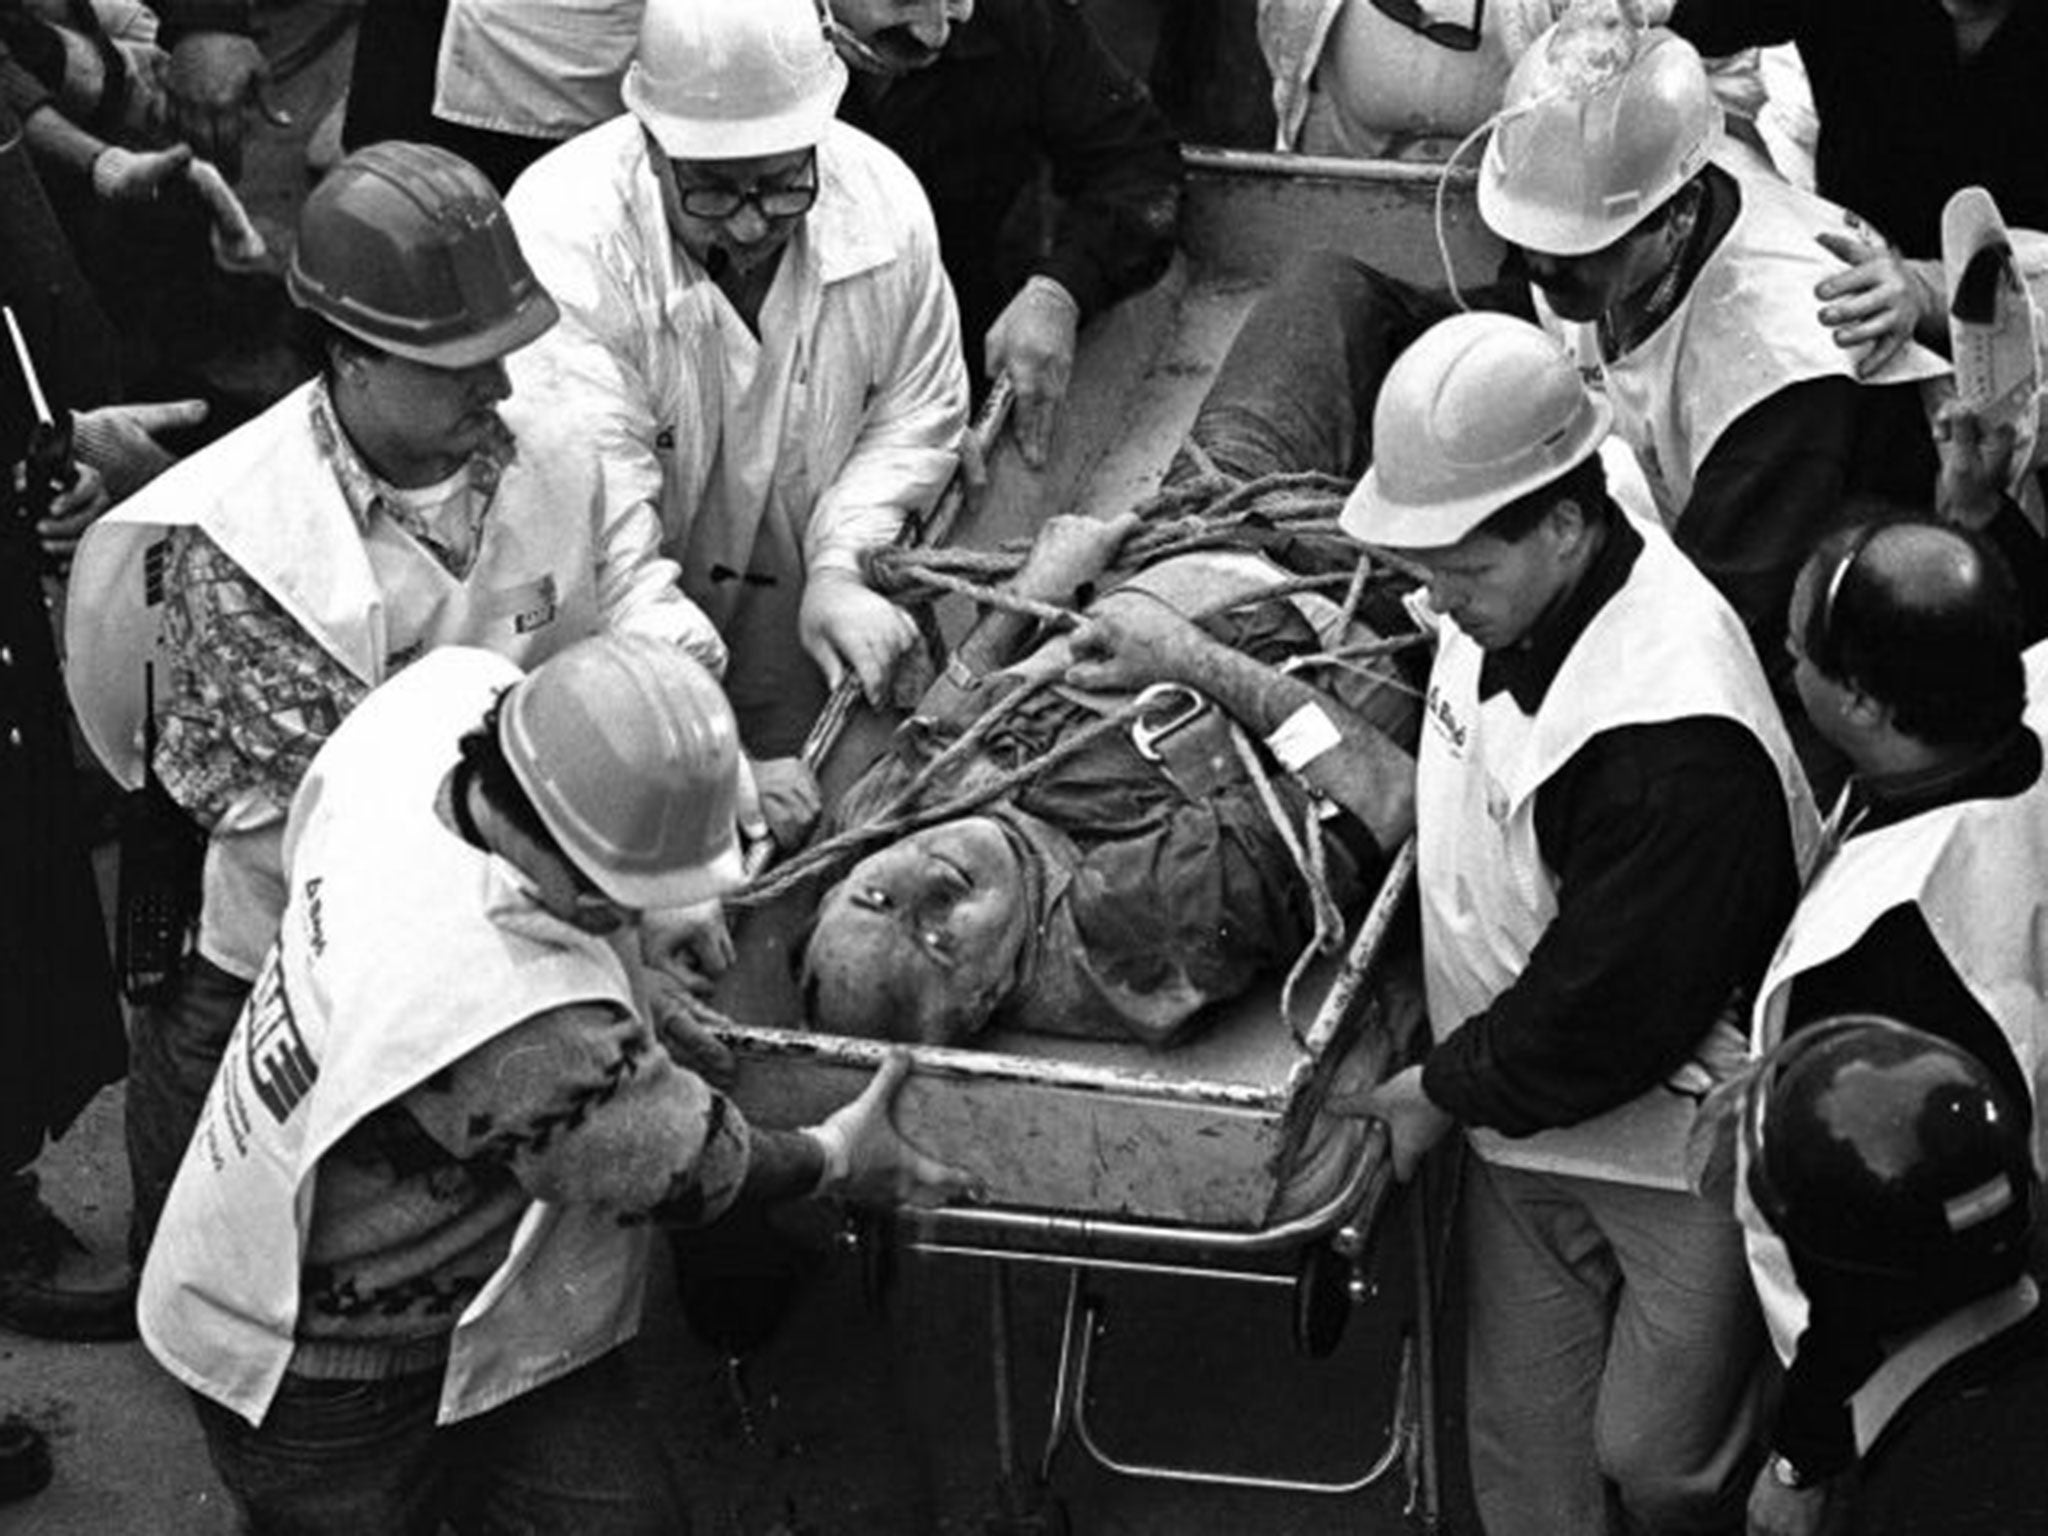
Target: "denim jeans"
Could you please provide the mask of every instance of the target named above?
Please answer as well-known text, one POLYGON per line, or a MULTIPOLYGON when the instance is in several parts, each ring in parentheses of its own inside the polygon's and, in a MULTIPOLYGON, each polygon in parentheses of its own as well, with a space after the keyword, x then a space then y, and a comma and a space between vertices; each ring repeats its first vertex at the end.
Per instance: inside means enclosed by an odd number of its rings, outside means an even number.
POLYGON ((251 986, 200 957, 193 956, 168 996, 137 1009, 132 1027, 125 1113, 125 1135, 133 1192, 129 1238, 130 1256, 139 1271, 166 1199, 251 986))
POLYGON ((214 1466, 235 1501, 248 1536, 436 1536, 445 1521, 463 1536, 678 1536, 688 1531, 687 1510, 655 1439, 649 1412, 636 1402, 623 1354, 618 1351, 476 1418, 443 1428, 434 1423, 443 1374, 439 1370, 372 1382, 285 1377, 260 1429, 203 1396, 192 1397, 214 1466))

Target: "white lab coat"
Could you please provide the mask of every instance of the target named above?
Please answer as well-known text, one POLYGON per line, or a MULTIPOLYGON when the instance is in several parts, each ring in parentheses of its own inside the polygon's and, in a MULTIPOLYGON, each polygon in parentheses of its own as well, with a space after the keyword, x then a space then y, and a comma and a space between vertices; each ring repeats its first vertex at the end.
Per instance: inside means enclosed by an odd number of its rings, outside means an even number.
MULTIPOLYGON (((776 489, 804 504, 801 550, 805 570, 857 571, 861 552, 890 543, 907 513, 930 506, 950 476, 966 418, 968 389, 953 295, 941 267, 929 204, 911 172, 892 153, 857 130, 835 122, 819 147, 820 196, 786 253, 775 287, 790 286, 794 357, 765 419, 780 423, 775 454, 726 440, 724 399, 731 326, 721 324, 722 294, 670 236, 645 136, 636 119, 624 115, 554 149, 522 175, 507 202, 527 258, 564 312, 559 326, 509 361, 516 386, 578 417, 601 455, 613 500, 643 500, 659 508, 670 555, 707 547, 697 524, 709 518, 730 525, 721 541, 741 570, 776 489), (750 460, 744 504, 735 504, 731 468, 721 457, 750 460)), ((684 569, 685 588, 701 603, 711 596, 708 571, 684 569)), ((785 344, 763 330, 763 351, 785 344)))

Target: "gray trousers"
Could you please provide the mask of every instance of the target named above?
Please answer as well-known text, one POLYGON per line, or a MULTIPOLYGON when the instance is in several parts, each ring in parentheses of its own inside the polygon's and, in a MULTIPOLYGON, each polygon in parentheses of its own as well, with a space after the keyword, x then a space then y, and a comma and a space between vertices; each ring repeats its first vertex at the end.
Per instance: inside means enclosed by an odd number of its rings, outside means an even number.
POLYGON ((1746 1497, 1758 1463, 1764 1334, 1733 1216, 1690 1194, 1502 1167, 1469 1155, 1462 1221, 1470 1305, 1467 1363, 1468 1415, 1474 1494, 1488 1536, 1591 1536, 1601 1532, 1693 1533, 1740 1531, 1746 1497))

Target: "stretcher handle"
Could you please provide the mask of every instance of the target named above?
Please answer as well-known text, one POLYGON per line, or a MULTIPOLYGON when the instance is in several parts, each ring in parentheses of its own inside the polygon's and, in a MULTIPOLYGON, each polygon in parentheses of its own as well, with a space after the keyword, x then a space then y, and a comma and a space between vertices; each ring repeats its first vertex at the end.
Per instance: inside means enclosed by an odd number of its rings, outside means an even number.
POLYGON ((951 1206, 928 1210, 904 1210, 898 1214, 920 1250, 941 1251, 955 1233, 964 1238, 1007 1236, 1078 1247, 1084 1259, 1090 1247, 1119 1243, 1177 1253, 1221 1257, 1267 1254, 1321 1238, 1350 1218, 1370 1226, 1393 1183, 1388 1130, 1381 1121, 1364 1121, 1357 1160, 1344 1184, 1322 1204, 1285 1222, 1248 1232, 1191 1225, 1153 1224, 1012 1208, 951 1206))
MULTIPOLYGON (((819 774, 861 698, 859 679, 849 669, 833 688, 801 747, 800 758, 814 776, 819 774)), ((967 453, 963 452, 932 510, 922 518, 907 516, 896 537, 900 546, 937 544, 949 533, 965 500, 967 453)), ((1014 406, 1015 388, 1007 374, 997 380, 968 430, 978 458, 984 461, 1014 406)), ((748 846, 744 856, 744 874, 749 883, 763 873, 776 854, 772 839, 763 839, 748 846)))

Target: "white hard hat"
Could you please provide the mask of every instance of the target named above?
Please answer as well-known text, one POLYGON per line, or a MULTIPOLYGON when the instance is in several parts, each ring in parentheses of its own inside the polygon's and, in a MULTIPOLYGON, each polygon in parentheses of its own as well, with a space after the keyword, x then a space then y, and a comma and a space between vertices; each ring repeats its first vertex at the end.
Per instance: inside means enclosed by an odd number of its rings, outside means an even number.
POLYGON ((502 712, 501 737, 508 764, 563 853, 603 894, 632 909, 658 909, 692 904, 727 893, 745 880, 736 829, 739 764, 738 731, 728 702, 707 670, 676 648, 645 636, 625 635, 587 639, 549 659, 510 690, 502 712))
POLYGON ((1669 200, 1700 171, 1721 140, 1723 117, 1698 54, 1691 45, 1662 28, 1644 33, 1631 63, 1611 81, 1588 82, 1556 46, 1560 26, 1552 26, 1525 52, 1508 78, 1501 114, 1482 163, 1478 192, 1480 215, 1493 232, 1517 246, 1552 256, 1581 256, 1612 244, 1669 200))
POLYGON ((643 15, 637 51, 622 84, 622 100, 672 159, 727 160, 783 154, 816 146, 826 133, 845 87, 848 71, 826 38, 815 0, 649 0, 643 15))
POLYGON ((1348 498, 1339 522, 1346 532, 1361 542, 1399 549, 1441 548, 1455 544, 1499 509, 1549 483, 1594 454, 1611 426, 1608 402, 1586 390, 1569 356, 1551 337, 1530 322, 1500 313, 1474 312, 1452 316, 1431 327, 1396 359, 1381 388, 1373 418, 1374 463, 1348 498))

